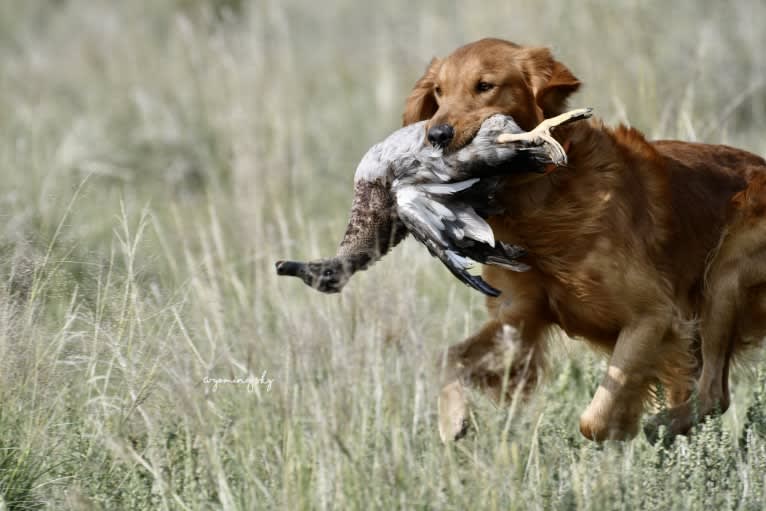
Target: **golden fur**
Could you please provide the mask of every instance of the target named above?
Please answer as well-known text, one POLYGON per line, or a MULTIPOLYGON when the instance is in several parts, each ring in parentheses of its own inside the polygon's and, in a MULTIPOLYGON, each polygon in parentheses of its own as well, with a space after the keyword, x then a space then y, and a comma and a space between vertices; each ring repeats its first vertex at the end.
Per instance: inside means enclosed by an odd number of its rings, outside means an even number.
MULTIPOLYGON (((447 375, 440 405, 440 432, 445 440, 460 437, 466 423, 463 384, 477 385, 496 397, 531 388, 544 364, 548 331, 555 326, 610 355, 607 373, 579 422, 582 433, 590 439, 625 439, 636 435, 645 406, 661 381, 671 409, 650 419, 646 432, 653 435, 662 423, 674 434, 687 432, 699 418, 729 406, 728 371, 731 358, 766 335, 766 162, 758 156, 731 147, 673 141, 648 142, 638 130, 621 126, 613 129, 593 120, 560 128, 554 135, 568 148, 569 165, 545 175, 531 174, 507 178, 501 197, 507 213, 489 219, 498 239, 528 248, 530 272, 516 273, 490 266, 483 268, 484 279, 504 293, 487 301, 490 318, 479 332, 449 350, 447 375), (501 356, 513 345, 514 357, 501 356), (696 383, 698 402, 690 399, 696 383)), ((403 118, 405 124, 428 118, 427 128, 448 123, 455 132, 446 150, 453 151, 470 141, 485 118, 495 113, 511 114, 522 128, 529 130, 543 119, 565 111, 567 97, 581 85, 577 78, 545 48, 524 47, 496 39, 485 39, 460 48, 445 59, 434 59, 408 98, 403 118)))

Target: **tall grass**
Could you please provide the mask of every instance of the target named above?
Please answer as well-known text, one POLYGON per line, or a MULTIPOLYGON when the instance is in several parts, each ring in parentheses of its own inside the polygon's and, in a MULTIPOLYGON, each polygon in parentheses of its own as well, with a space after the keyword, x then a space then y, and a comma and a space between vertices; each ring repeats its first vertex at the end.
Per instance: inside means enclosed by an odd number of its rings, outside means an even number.
POLYGON ((609 122, 631 122, 651 136, 725 142, 766 155, 765 6, 762 2, 559 2, 353 2, 146 0, 123 2, 73 0, 16 2, 0 1, 0 423, 0 509, 470 509, 762 509, 766 498, 766 372, 759 358, 737 378, 735 405, 722 419, 709 419, 694 436, 666 447, 639 438, 630 443, 597 445, 581 440, 575 424, 602 372, 604 363, 570 340, 557 341, 551 373, 532 402, 498 408, 475 394, 474 434, 451 449, 442 446, 435 431, 436 364, 443 349, 474 331, 484 319, 482 298, 447 276, 422 248, 410 241, 354 280, 340 296, 325 296, 274 275, 273 262, 281 257, 306 258, 332 254, 346 221, 354 166, 367 147, 398 126, 404 97, 431 57, 487 35, 551 47, 587 85, 572 104, 593 106, 609 122))

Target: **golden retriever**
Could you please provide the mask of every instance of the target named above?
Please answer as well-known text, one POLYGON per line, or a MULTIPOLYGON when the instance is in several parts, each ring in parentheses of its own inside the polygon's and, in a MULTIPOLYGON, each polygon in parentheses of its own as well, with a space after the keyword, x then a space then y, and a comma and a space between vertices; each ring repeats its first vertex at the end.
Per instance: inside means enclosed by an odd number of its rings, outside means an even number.
MULTIPOLYGON (((732 147, 675 141, 647 141, 641 132, 623 125, 612 129, 593 119, 560 128, 554 134, 568 152, 568 165, 545 174, 516 174, 507 178, 501 197, 507 212, 489 219, 497 239, 527 248, 530 271, 521 274, 486 265, 483 279, 504 293, 487 301, 489 320, 476 334, 448 350, 446 377, 439 399, 440 433, 445 441, 459 438, 467 428, 464 385, 475 385, 499 399, 532 389, 545 362, 548 335, 555 326, 609 355, 608 369, 589 406, 580 417, 580 432, 592 440, 633 438, 646 405, 662 391, 669 409, 649 419, 645 431, 652 438, 664 424, 671 435, 686 433, 700 418, 729 407, 728 371, 732 359, 766 335, 766 160, 732 147)), ((483 120, 494 113, 510 114, 525 131, 565 110, 567 98, 581 86, 577 78, 545 48, 520 46, 500 39, 484 39, 459 48, 446 58, 433 60, 405 103, 404 124, 427 119, 427 139, 451 152, 470 142, 483 120)))

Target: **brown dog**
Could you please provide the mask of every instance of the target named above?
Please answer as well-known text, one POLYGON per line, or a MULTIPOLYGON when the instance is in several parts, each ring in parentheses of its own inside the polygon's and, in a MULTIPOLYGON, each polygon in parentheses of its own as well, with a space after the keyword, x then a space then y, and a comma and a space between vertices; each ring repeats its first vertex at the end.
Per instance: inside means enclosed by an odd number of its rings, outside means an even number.
MULTIPOLYGON (((486 265, 482 277, 504 293, 487 301, 490 318, 477 334, 448 349, 447 376, 440 397, 440 432, 444 441, 461 437, 467 424, 463 384, 476 385, 499 399, 532 388, 545 362, 547 333, 555 326, 610 355, 608 370, 579 423, 582 434, 593 440, 632 438, 637 432, 644 407, 663 388, 670 409, 650 419, 646 432, 652 436, 663 423, 672 435, 687 432, 698 419, 729 406, 728 371, 732 357, 761 340, 766 330, 766 162, 754 154, 725 146, 669 141, 648 142, 640 132, 623 126, 612 129, 595 120, 561 128, 555 136, 568 150, 569 165, 544 175, 532 174, 508 177, 502 197, 507 213, 489 220, 499 240, 526 247, 531 270, 521 274, 486 265)), ((495 113, 511 115, 523 129, 530 130, 543 119, 563 112, 568 96, 579 88, 580 81, 546 49, 520 46, 502 40, 486 39, 464 46, 442 60, 434 59, 406 101, 404 124, 427 119, 428 141, 454 151, 469 142, 484 119, 495 113)))

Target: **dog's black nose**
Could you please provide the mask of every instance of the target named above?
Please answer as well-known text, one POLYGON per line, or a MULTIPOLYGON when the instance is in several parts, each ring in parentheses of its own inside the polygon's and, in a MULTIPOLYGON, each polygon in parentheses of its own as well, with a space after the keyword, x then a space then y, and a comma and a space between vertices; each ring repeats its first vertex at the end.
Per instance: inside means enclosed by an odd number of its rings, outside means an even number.
POLYGON ((428 130, 427 138, 433 146, 442 147, 447 147, 454 136, 454 130, 452 126, 448 124, 442 124, 433 127, 428 130))

